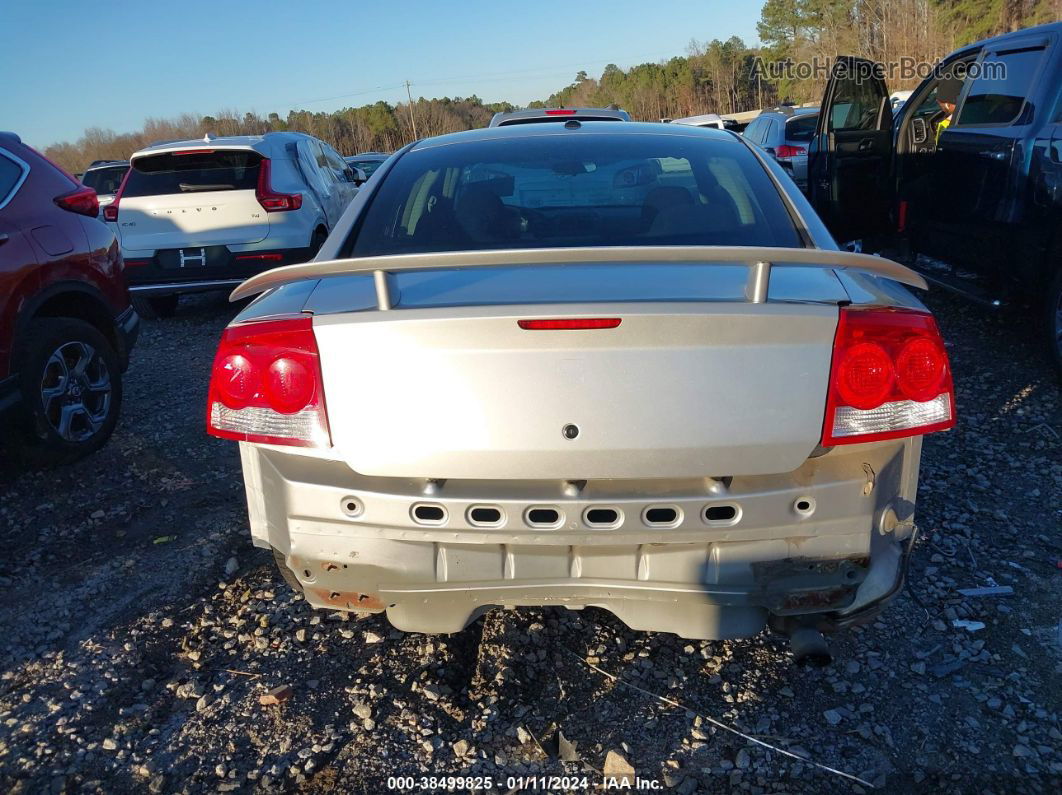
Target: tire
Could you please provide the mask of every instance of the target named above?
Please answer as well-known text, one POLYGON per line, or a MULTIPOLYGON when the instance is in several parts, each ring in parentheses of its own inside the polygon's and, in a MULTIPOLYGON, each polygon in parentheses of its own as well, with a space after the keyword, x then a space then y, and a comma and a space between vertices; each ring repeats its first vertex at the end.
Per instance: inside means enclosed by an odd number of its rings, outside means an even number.
POLYGON ((328 231, 321 227, 318 227, 313 234, 310 245, 310 257, 311 259, 316 256, 325 242, 328 236, 328 231))
POLYGON ((18 358, 20 387, 24 422, 20 423, 23 437, 22 451, 29 464, 45 467, 68 463, 96 451, 106 443, 117 424, 122 398, 121 369, 119 359, 112 345, 96 328, 81 320, 61 318, 49 318, 33 321, 28 330, 28 344, 18 358))
POLYGON ((131 300, 134 307, 141 318, 152 320, 170 318, 175 314, 179 301, 179 294, 146 297, 134 295, 131 300))
POLYGON ((1047 338, 1050 356, 1060 380, 1062 380, 1062 269, 1060 269, 1048 291, 1045 315, 1047 338))
POLYGON ((287 564, 285 557, 279 550, 273 548, 273 556, 281 575, 285 581, 295 592, 300 594, 304 592, 303 586, 298 580, 294 573, 287 564))

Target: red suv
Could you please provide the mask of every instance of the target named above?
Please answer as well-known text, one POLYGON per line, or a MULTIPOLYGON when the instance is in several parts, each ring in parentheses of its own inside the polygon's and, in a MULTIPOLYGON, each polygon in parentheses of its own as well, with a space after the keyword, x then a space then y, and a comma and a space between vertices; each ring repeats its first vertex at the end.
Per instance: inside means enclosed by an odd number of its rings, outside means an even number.
POLYGON ((112 231, 96 217, 99 205, 95 191, 80 184, 11 133, 0 133, 0 430, 4 445, 18 444, 35 463, 48 464, 67 462, 96 450, 106 442, 116 425, 122 395, 121 378, 139 330, 139 318, 131 306, 119 246, 112 231))

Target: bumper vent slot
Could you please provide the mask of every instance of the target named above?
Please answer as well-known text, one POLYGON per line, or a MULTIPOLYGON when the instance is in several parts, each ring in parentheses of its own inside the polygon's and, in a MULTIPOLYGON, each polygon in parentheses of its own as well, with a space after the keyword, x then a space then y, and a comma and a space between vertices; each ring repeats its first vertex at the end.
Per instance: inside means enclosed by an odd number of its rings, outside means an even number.
POLYGON ((467 517, 470 524, 483 527, 496 527, 503 523, 504 515, 499 507, 484 505, 475 505, 468 509, 467 517))
POLYGON ((526 522, 530 527, 541 528, 553 528, 559 526, 562 521, 562 517, 559 511, 555 508, 544 506, 530 507, 526 512, 525 517, 526 522))
POLYGON ((736 524, 740 520, 741 514, 740 506, 731 503, 710 505, 705 507, 702 513, 703 520, 709 525, 720 526, 728 526, 736 524))
POLYGON ((622 518, 622 514, 618 509, 609 507, 593 507, 587 509, 584 513, 583 518, 586 525, 593 528, 611 528, 617 526, 620 522, 622 518))
POLYGON ((670 527, 674 526, 680 522, 682 515, 680 511, 676 506, 666 505, 657 505, 647 507, 643 513, 642 519, 644 524, 653 527, 670 527))
POLYGON ((432 503, 418 503, 412 507, 411 512, 412 517, 415 522, 422 525, 441 525, 445 523, 447 519, 447 513, 446 508, 441 505, 432 503))

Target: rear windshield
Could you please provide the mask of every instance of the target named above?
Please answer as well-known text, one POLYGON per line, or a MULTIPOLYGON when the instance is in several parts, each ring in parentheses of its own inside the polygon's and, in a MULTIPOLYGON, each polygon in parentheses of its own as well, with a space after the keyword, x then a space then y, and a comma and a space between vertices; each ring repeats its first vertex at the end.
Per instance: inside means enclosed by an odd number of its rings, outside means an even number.
POLYGON ((813 139, 817 124, 818 114, 808 114, 790 119, 786 122, 785 133, 785 137, 787 141, 809 142, 813 139))
POLYGON ((129 197, 199 192, 255 189, 257 184, 259 164, 263 157, 256 152, 245 150, 203 150, 173 152, 140 157, 133 161, 131 172, 122 197, 129 197))
POLYGON ((83 184, 94 189, 100 195, 116 194, 128 166, 120 166, 94 169, 86 172, 81 180, 83 184))
POLYGON ((605 135, 561 134, 451 144, 410 151, 399 159, 385 177, 347 251, 357 256, 418 252, 531 247, 654 245, 728 245, 801 246, 799 236, 772 181, 752 154, 739 142, 663 134, 605 135))

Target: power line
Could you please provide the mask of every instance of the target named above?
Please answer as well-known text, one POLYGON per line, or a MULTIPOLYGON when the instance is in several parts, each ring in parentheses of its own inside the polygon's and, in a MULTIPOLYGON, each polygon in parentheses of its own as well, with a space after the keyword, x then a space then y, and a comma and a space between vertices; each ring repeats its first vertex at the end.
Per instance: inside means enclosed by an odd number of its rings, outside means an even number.
MULTIPOLYGON (((495 82, 514 76, 535 72, 543 73, 532 75, 536 77, 550 77, 554 75, 567 73, 558 70, 612 63, 616 61, 615 57, 592 60, 583 60, 566 64, 552 64, 548 67, 533 67, 524 69, 485 73, 470 75, 407 81, 398 83, 373 87, 316 99, 284 102, 274 104, 287 105, 292 108, 302 105, 309 105, 368 94, 376 92, 407 88, 407 96, 411 85, 434 85, 471 80, 486 82, 495 82)), ((630 56, 622 60, 628 63, 641 58, 660 57, 674 54, 670 52, 666 53, 653 53, 630 56)))

